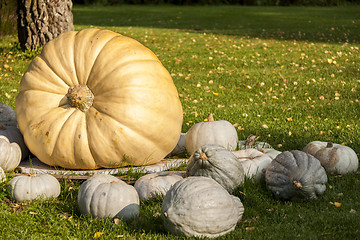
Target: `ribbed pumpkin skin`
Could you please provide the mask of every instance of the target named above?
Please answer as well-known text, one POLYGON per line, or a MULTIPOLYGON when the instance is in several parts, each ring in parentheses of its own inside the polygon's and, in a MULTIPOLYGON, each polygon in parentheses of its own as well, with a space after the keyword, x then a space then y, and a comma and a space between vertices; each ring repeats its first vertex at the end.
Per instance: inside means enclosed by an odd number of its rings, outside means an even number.
POLYGON ((186 176, 200 176, 209 177, 215 180, 222 186, 230 193, 232 193, 234 188, 238 187, 244 180, 245 176, 242 163, 237 158, 233 153, 222 146, 214 144, 207 144, 197 149, 189 159, 187 167, 186 176), (204 160, 203 158, 207 158, 204 160))
POLYGON ((24 175, 16 176, 9 181, 8 186, 11 198, 19 202, 33 200, 43 198, 43 199, 52 198, 57 198, 60 194, 61 188, 60 184, 57 179, 53 176, 48 174, 41 174, 39 175, 30 176, 24 175))
POLYGON ((168 190, 177 182, 183 179, 182 175, 180 173, 176 172, 172 172, 168 171, 170 172, 159 172, 155 173, 147 174, 141 177, 135 182, 134 186, 137 191, 139 195, 140 200, 144 200, 152 198, 156 196, 157 195, 165 195, 168 190))
POLYGON ((3 136, 0 136, 0 166, 3 170, 8 171, 14 170, 19 164, 21 160, 21 150, 18 144, 13 142, 14 143, 10 143, 7 137, 3 136))
POLYGON ((185 143, 186 149, 188 154, 192 154, 200 147, 206 144, 217 144, 222 146, 229 150, 235 150, 237 146, 238 142, 238 136, 235 127, 229 122, 225 120, 219 120, 217 121, 201 122, 197 123, 190 128, 186 134, 185 143))
POLYGON ((313 141, 306 145, 303 151, 308 153, 314 156, 319 160, 326 171, 335 174, 344 174, 352 172, 356 172, 358 168, 359 162, 358 158, 354 150, 347 146, 344 146, 340 144, 331 143, 318 141, 313 141))
POLYGON ((206 177, 188 177, 176 183, 167 193, 164 198, 161 211, 165 229, 174 234, 189 237, 217 237, 225 234, 233 230, 243 214, 244 208, 239 198, 231 195, 219 184, 213 179, 206 177))
MULTIPOLYGON (((28 157, 29 153, 29 151, 24 141, 23 136, 20 131, 17 127, 17 119, 15 111, 9 106, 1 102, 0 103, 0 136, 4 136, 8 139, 10 143, 15 143, 20 147, 21 151, 21 160, 23 160, 28 157)), ((4 170, 6 171, 13 170, 5 167, 4 166, 4 170)), ((1 163, 0 166, 2 166, 1 163)))
POLYGON ((317 198, 319 195, 323 194, 326 189, 327 177, 325 170, 317 159, 311 155, 301 151, 296 150, 292 151, 285 151, 278 155, 270 164, 266 171, 265 176, 266 185, 269 190, 271 190, 275 197, 279 199, 294 201, 309 200, 317 198))
POLYGON ((265 172, 272 160, 272 158, 266 154, 263 153, 255 149, 254 149, 248 148, 250 149, 245 149, 231 152, 238 158, 242 165, 244 170, 244 175, 249 178, 254 178, 259 181, 260 181, 264 180, 265 172))
POLYGON ((139 197, 134 187, 111 175, 99 174, 90 178, 81 185, 78 191, 78 195, 77 200, 79 209, 82 214, 92 215, 93 217, 102 218, 112 218, 117 217, 126 220, 139 216, 139 197))
POLYGON ((72 31, 64 33, 47 44, 40 55, 34 59, 21 80, 19 93, 16 100, 16 113, 19 127, 30 150, 43 162, 49 165, 73 169, 113 168, 128 165, 145 165, 159 162, 174 148, 180 136, 182 123, 182 109, 177 90, 170 75, 152 51, 135 40, 107 30, 87 29, 78 32, 72 31), (84 106, 78 102, 83 100, 84 106))

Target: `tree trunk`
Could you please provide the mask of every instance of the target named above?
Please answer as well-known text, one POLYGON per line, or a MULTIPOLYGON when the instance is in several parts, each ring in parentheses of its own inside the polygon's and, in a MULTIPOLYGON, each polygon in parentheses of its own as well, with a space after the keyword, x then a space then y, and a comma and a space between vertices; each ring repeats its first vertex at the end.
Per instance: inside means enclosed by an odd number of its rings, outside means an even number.
POLYGON ((44 45, 49 41, 64 32, 69 31, 74 29, 73 22, 73 16, 71 11, 72 7, 72 0, 18 0, 18 38, 22 49, 35 49, 44 45))

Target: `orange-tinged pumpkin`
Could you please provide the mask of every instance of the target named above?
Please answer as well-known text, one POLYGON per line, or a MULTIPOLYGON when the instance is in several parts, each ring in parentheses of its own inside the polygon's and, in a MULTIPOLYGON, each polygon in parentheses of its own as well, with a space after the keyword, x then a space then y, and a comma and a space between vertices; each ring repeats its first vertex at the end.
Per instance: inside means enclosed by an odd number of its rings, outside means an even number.
POLYGON ((19 127, 30 150, 34 154, 43 162, 49 165, 73 169, 111 168, 132 165, 136 166, 156 163, 162 160, 176 145, 180 136, 182 123, 182 109, 177 90, 169 73, 152 51, 135 40, 108 30, 86 29, 78 32, 74 31, 67 32, 46 44, 41 54, 34 59, 22 78, 15 108, 19 127))

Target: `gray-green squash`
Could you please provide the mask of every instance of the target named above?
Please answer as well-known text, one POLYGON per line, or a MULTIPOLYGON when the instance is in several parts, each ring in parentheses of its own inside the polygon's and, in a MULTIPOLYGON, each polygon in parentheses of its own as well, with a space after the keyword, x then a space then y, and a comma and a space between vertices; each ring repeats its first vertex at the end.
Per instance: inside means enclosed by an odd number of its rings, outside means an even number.
POLYGON ((266 171, 265 176, 266 186, 273 194, 275 198, 280 199, 294 201, 303 201, 315 199, 320 195, 323 194, 326 189, 326 184, 328 179, 325 170, 317 159, 313 156, 302 151, 296 150, 291 151, 285 151, 278 155, 270 164, 266 171))
POLYGON ((49 174, 31 174, 27 175, 22 175, 16 176, 9 181, 8 186, 9 193, 11 198, 19 202, 40 199, 46 199, 55 198, 60 195, 61 187, 59 181, 53 176, 49 174))
POLYGON ((174 171, 165 171, 163 172, 159 172, 147 174, 141 177, 135 182, 134 186, 137 191, 139 195, 140 200, 146 200, 154 197, 158 195, 165 195, 168 190, 177 182, 183 179, 183 175, 181 173, 174 171))
POLYGON ((207 144, 197 149, 191 156, 188 161, 186 175, 189 176, 200 176, 209 177, 215 180, 222 186, 230 193, 243 182, 245 176, 242 163, 238 159, 232 152, 228 150, 224 147, 220 145, 212 144, 207 144))
POLYGON ((77 201, 79 209, 82 214, 89 215, 95 218, 121 218, 124 220, 128 220, 137 217, 139 214, 139 205, 140 203, 138 194, 134 187, 111 175, 103 174, 96 174, 81 184, 81 185, 78 191, 77 201))
POLYGON ((213 179, 206 177, 188 177, 176 183, 166 194, 162 203, 161 214, 164 224, 165 229, 169 232, 178 235, 189 237, 207 237, 212 238, 221 236, 234 230, 237 223, 242 217, 244 211, 244 207, 239 198, 231 195, 219 184, 213 179))

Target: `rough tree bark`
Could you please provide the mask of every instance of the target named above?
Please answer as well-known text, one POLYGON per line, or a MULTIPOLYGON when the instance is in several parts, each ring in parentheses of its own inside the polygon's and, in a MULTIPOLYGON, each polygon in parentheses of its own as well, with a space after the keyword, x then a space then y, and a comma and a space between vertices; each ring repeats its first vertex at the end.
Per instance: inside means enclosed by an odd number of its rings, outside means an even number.
POLYGON ((64 32, 74 29, 73 22, 73 16, 71 11, 72 7, 72 0, 17 0, 18 4, 18 38, 22 49, 35 49, 44 45, 49 41, 64 32))

